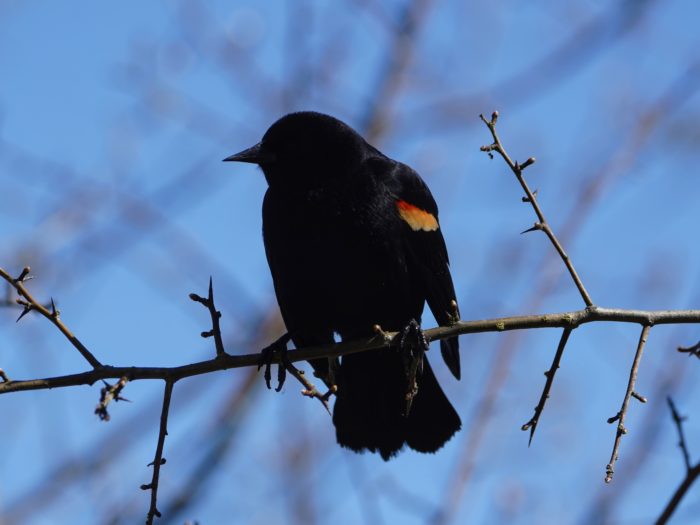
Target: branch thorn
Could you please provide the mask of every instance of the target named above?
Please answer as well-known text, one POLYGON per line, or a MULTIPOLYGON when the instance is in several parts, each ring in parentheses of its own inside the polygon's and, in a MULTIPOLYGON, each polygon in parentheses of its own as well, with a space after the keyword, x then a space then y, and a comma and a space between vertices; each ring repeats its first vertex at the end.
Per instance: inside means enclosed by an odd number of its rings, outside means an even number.
POLYGON ((522 234, 520 235, 527 233, 535 231, 543 229, 542 228, 542 224, 538 222, 531 227, 519 233, 522 234))
MULTIPOLYGON (((523 196, 522 198, 522 202, 525 203, 530 203, 531 201, 531 199, 527 196, 523 196)), ((533 197, 536 197, 538 193, 538 191, 536 188, 532 193, 533 197)))
POLYGON ((16 322, 18 322, 27 314, 31 311, 33 310, 33 306, 30 304, 20 299, 17 299, 17 303, 23 306, 24 307, 18 318, 17 317, 16 322))
POLYGON ((692 346, 688 347, 678 347, 677 351, 683 353, 688 353, 689 356, 694 356, 698 358, 700 358, 700 340, 698 343, 692 346))
POLYGON ((57 310, 53 299, 51 296, 51 316, 54 318, 58 318, 60 314, 60 311, 57 310))

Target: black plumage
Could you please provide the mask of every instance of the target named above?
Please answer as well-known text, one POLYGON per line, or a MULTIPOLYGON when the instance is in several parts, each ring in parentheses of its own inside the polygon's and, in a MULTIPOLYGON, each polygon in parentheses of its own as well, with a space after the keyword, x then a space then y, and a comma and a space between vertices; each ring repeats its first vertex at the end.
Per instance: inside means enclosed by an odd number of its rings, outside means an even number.
MULTIPOLYGON (((425 182, 408 166, 386 157, 346 124, 332 117, 314 112, 302 112, 286 115, 270 127, 259 144, 224 160, 259 163, 269 185, 263 204, 263 230, 266 252, 280 309, 288 331, 296 347, 333 343, 335 332, 345 340, 373 335, 373 327, 378 324, 386 331, 402 331, 413 319, 419 323, 426 300, 438 323, 446 325, 459 316, 445 243, 439 226, 437 206, 425 182)), ((406 392, 410 389, 401 349, 392 348, 344 356, 336 372, 324 358, 311 363, 317 375, 331 382, 334 375, 338 387, 333 416, 338 443, 353 450, 379 452, 385 460, 396 454, 404 445, 421 452, 435 452, 462 426, 459 418, 437 381, 425 356, 416 379, 418 389, 408 411, 406 405, 406 392)), ((458 340, 441 340, 441 352, 452 374, 460 378, 458 340)))

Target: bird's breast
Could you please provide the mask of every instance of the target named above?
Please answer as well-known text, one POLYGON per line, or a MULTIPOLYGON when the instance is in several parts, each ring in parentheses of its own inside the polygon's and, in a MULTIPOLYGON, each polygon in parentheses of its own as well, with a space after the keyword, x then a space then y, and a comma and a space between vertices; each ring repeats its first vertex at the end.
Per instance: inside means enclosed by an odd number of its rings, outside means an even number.
POLYGON ((398 318, 417 316, 416 298, 412 298, 410 279, 397 226, 401 226, 370 196, 344 195, 340 192, 316 191, 293 194, 271 190, 266 194, 263 210, 263 230, 266 250, 272 271, 278 301, 283 312, 291 312, 298 319, 300 312, 304 322, 331 325, 333 330, 341 332, 362 332, 377 323, 388 325, 398 324, 398 318))

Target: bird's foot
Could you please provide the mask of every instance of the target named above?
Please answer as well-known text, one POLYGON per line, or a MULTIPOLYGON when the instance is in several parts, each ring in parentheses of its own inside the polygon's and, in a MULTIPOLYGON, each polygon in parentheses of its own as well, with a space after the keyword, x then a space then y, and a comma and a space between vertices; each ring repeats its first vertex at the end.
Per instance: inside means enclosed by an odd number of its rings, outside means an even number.
POLYGON ((278 385, 275 392, 280 392, 286 379, 286 366, 287 344, 291 338, 289 334, 285 334, 273 343, 262 349, 258 363, 258 370, 265 366, 264 377, 267 388, 271 390, 271 368, 276 352, 280 356, 278 364, 278 372, 277 379, 278 385))
POLYGON ((399 342, 399 346, 402 356, 407 382, 405 396, 404 417, 408 417, 410 412, 413 400, 418 391, 417 377, 421 375, 423 370, 423 355, 428 349, 429 344, 417 321, 413 318, 409 323, 400 333, 399 342))

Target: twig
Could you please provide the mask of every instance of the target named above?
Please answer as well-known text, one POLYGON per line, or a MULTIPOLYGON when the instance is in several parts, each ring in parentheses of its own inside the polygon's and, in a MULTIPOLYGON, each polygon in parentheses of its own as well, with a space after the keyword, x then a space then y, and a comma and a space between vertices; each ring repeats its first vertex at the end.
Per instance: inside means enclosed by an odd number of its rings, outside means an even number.
POLYGON ((493 150, 501 156, 515 175, 526 195, 522 200, 531 204, 539 221, 522 233, 538 230, 544 231, 561 258, 569 272, 586 306, 593 306, 593 302, 576 271, 568 255, 546 220, 536 198, 536 193, 531 191, 523 176, 524 169, 536 162, 534 157, 528 158, 522 165, 512 160, 503 147, 496 131, 496 123, 499 115, 497 111, 494 111, 489 121, 481 113, 480 118, 487 126, 492 135, 494 142, 490 145, 481 147, 482 151, 486 152, 492 157, 493 150))
POLYGON ((51 300, 51 310, 35 300, 33 296, 29 293, 23 283, 31 277, 29 275, 30 269, 27 265, 18 277, 14 278, 8 273, 4 269, 0 268, 0 277, 6 281, 16 290, 20 297, 17 302, 25 308, 17 321, 30 311, 36 311, 53 323, 64 335, 94 369, 98 369, 103 366, 94 356, 66 326, 60 319, 60 312, 55 308, 55 304, 51 300))
POLYGON ((700 475, 700 463, 692 466, 683 428, 683 421, 687 418, 684 416, 680 416, 670 395, 667 399, 668 404, 671 411, 673 420, 678 432, 679 440, 678 445, 682 453, 686 469, 686 475, 659 517, 656 522, 657 525, 665 524, 670 518, 678 505, 683 498, 688 489, 700 475))
POLYGON ((189 294, 190 299, 201 304, 207 308, 210 314, 212 323, 212 328, 210 331, 202 332, 201 335, 203 338, 214 337, 217 358, 226 355, 221 334, 220 325, 221 312, 216 309, 214 301, 213 286, 213 281, 211 275, 210 277, 208 291, 208 297, 204 298, 194 293, 189 294))
POLYGON ((119 380, 118 382, 112 385, 103 380, 105 386, 101 389, 100 400, 95 410, 95 414, 103 421, 110 421, 110 416, 107 410, 108 405, 112 400, 116 401, 127 401, 129 400, 121 396, 122 391, 128 381, 127 377, 123 376, 119 380))
MULTIPOLYGON (((259 380, 257 373, 253 370, 247 370, 229 393, 222 396, 225 401, 220 412, 212 415, 211 421, 201 427, 208 430, 198 438, 202 444, 199 456, 194 462, 193 468, 187 469, 187 473, 179 476, 178 485, 174 491, 169 490, 164 503, 161 492, 160 510, 166 518, 166 523, 180 523, 179 514, 200 498, 202 492, 212 478, 216 477, 225 458, 243 429, 245 420, 255 411, 259 380)), ((179 389, 183 389, 187 386, 183 384, 179 389)))
POLYGON ((679 436, 679 441, 678 445, 682 452, 687 473, 691 470, 691 463, 690 456, 684 434, 683 426, 683 422, 686 418, 686 416, 680 416, 671 397, 667 396, 667 401, 672 414, 672 417, 679 436))
POLYGON ((264 378, 267 388, 271 390, 271 366, 276 358, 278 365, 278 371, 276 392, 280 392, 286 380, 286 373, 288 372, 298 380, 304 387, 300 394, 309 397, 317 398, 321 403, 330 415, 330 409, 328 404, 328 400, 333 393, 338 389, 334 386, 325 394, 321 394, 311 382, 306 377, 303 371, 298 370, 289 359, 286 347, 291 338, 290 333, 285 333, 275 341, 263 349, 258 356, 258 371, 264 366, 264 378))
MULTIPOLYGON (((213 285, 213 280, 210 275, 208 290, 208 296, 204 298, 195 293, 189 294, 190 299, 201 304, 207 308, 210 314, 212 323, 212 330, 200 333, 203 338, 213 337, 215 342, 216 354, 217 358, 221 358, 228 355, 225 351, 220 326, 221 312, 216 309, 214 298, 213 285)), ((325 394, 321 394, 316 388, 305 376, 303 371, 298 370, 283 354, 281 361, 279 371, 279 385, 276 391, 280 391, 284 382, 284 373, 287 371, 299 381, 305 388, 300 392, 305 396, 315 398, 319 400, 330 415, 330 410, 328 402, 329 397, 335 390, 331 389, 325 394)), ((288 333, 277 341, 277 344, 286 344, 289 339, 288 333)), ((268 364, 265 371, 266 377, 266 382, 269 389, 269 366, 268 364)))
POLYGON ((307 397, 318 399, 322 404, 330 416, 331 414, 328 401, 329 397, 338 389, 333 385, 324 395, 316 388, 314 384, 309 381, 303 371, 297 369, 288 359, 283 358, 284 362, 283 365, 287 371, 299 381, 305 388, 300 393, 307 397))
POLYGON ((628 432, 624 425, 624 423, 630 399, 633 396, 639 364, 642 356, 644 347, 650 330, 650 325, 644 325, 641 332, 637 348, 631 369, 627 389, 620 411, 614 416, 608 419, 608 423, 611 424, 618 421, 615 440, 610 460, 606 467, 606 472, 605 483, 611 483, 614 473, 614 465, 618 458, 618 451, 622 436, 628 432))
POLYGON ((688 471, 686 476, 676 490, 668 503, 655 523, 658 525, 662 525, 666 524, 690 487, 700 475, 700 463, 698 463, 688 471))
MULTIPOLYGON (((575 328, 588 323, 605 321, 646 325, 700 323, 700 310, 677 310, 653 311, 614 309, 598 307, 569 312, 500 318, 474 321, 460 321, 452 325, 425 330, 425 336, 431 341, 472 333, 495 332, 543 328, 575 328)), ((102 379, 118 379, 125 375, 130 381, 151 379, 174 380, 219 371, 250 366, 258 366, 260 353, 241 355, 226 355, 209 360, 173 367, 104 366, 86 372, 40 379, 16 380, 0 383, 0 394, 28 390, 40 390, 80 385, 90 385, 102 379)), ((347 342, 290 350, 287 355, 290 362, 304 361, 326 357, 334 357, 366 351, 390 348, 397 333, 387 332, 387 338, 374 336, 347 342)), ((279 356, 274 355, 271 362, 279 364, 279 356)))
POLYGON ((524 431, 530 430, 530 434, 528 446, 530 446, 540 417, 544 408, 549 395, 556 371, 559 367, 562 355, 572 330, 571 328, 565 328, 563 332, 554 357, 550 369, 545 373, 546 379, 545 385, 538 403, 534 410, 535 410, 534 416, 525 424, 520 429, 524 431))
POLYGON ((410 65, 415 49, 416 40, 415 36, 428 19, 427 15, 433 0, 407 0, 393 28, 385 61, 380 70, 376 85, 372 91, 373 95, 366 105, 366 112, 362 119, 359 127, 366 139, 371 143, 377 141, 381 135, 386 133, 394 100, 400 92, 402 82, 405 72, 410 65))
POLYGON ((688 353, 689 356, 694 356, 700 359, 700 340, 698 343, 692 346, 688 347, 678 347, 678 352, 684 353, 688 353))
POLYGON ((146 522, 147 525, 152 525, 153 521, 155 517, 161 517, 161 513, 157 510, 157 494, 159 483, 160 466, 167 461, 163 458, 163 451, 167 428, 168 417, 172 392, 174 385, 174 381, 170 380, 166 380, 161 414, 159 435, 154 460, 149 466, 153 466, 153 470, 152 481, 148 484, 141 485, 141 490, 151 490, 151 500, 146 522))

